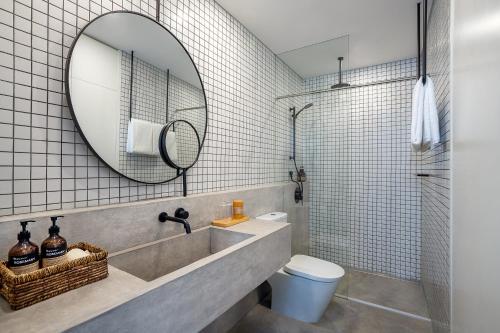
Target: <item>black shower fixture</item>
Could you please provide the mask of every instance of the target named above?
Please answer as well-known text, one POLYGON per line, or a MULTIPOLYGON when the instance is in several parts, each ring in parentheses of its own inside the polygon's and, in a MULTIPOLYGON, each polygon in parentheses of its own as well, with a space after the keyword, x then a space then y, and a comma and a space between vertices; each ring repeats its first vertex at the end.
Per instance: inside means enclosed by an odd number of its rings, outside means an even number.
POLYGON ((350 86, 350 84, 342 82, 342 62, 344 59, 344 57, 338 57, 339 65, 339 81, 338 83, 331 86, 331 89, 342 88, 350 86))
POLYGON ((296 154, 296 120, 300 113, 305 110, 313 106, 313 103, 308 103, 302 108, 297 112, 295 107, 291 107, 289 111, 292 112, 293 126, 293 147, 292 156, 289 158, 295 160, 296 154))
POLYGON ((293 111, 292 117, 295 118, 297 118, 300 113, 306 109, 311 108, 309 107, 313 106, 313 103, 309 103, 307 104, 301 109, 297 112, 295 112, 295 107, 291 108, 291 111, 293 111))
MULTIPOLYGON (((299 171, 296 162, 296 120, 300 113, 305 110, 313 106, 313 103, 308 103, 297 112, 296 111, 296 107, 292 107, 288 110, 292 113, 293 127, 292 142, 293 140, 292 152, 292 156, 290 156, 290 160, 293 160, 295 169, 297 173, 297 177, 299 175, 299 171)), ((290 171, 289 174, 291 180, 297 184, 297 187, 294 194, 296 203, 303 200, 303 187, 302 180, 295 181, 293 178, 293 171, 290 171)))

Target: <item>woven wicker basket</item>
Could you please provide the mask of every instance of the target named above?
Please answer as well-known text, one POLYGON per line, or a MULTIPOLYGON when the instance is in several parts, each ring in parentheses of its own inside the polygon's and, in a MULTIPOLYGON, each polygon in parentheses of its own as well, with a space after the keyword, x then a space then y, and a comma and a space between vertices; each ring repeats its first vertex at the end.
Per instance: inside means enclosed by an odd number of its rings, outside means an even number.
POLYGON ((83 250, 88 250, 91 254, 85 257, 37 270, 28 274, 15 275, 11 270, 7 268, 6 262, 0 262, 0 293, 7 301, 13 310, 17 310, 80 287, 108 277, 107 252, 100 248, 83 242, 77 244, 71 245, 68 250, 79 248, 83 250))

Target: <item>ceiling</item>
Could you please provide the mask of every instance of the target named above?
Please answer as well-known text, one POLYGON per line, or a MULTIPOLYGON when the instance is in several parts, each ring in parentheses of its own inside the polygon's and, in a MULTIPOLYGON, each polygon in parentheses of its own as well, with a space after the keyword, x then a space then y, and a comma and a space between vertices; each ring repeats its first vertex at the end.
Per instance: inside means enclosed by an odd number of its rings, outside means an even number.
POLYGON ((337 38, 328 41, 311 45, 279 54, 279 57, 298 74, 303 78, 313 77, 327 73, 334 73, 338 71, 339 65, 337 61, 338 57, 343 57, 342 68, 344 69, 349 68, 349 35, 337 38))
MULTIPOLYGON (((357 68, 415 56, 416 52, 416 0, 276 0, 216 0, 220 5, 236 18, 270 48, 274 53, 279 54, 336 38, 347 36, 349 41, 348 48, 349 60, 346 67, 351 68, 357 68)), ((325 66, 324 73, 331 73, 331 64, 330 67, 325 66)), ((314 52, 303 52, 314 59, 314 52)), ((332 62, 336 62, 337 55, 332 54, 332 62)), ((312 59, 311 64, 315 63, 317 68, 317 62, 312 59)), ((433 2, 429 1, 429 11, 433 2)), ((316 52, 322 52, 320 47, 316 52)))

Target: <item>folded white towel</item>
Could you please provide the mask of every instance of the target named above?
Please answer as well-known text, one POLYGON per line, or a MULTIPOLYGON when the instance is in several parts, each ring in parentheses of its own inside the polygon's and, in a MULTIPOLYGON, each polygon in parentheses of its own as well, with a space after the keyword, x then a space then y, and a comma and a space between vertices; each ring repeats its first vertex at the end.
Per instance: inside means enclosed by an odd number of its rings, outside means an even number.
POLYGON ((412 146, 415 151, 419 151, 421 149, 423 133, 424 102, 425 94, 425 90, 422 81, 422 77, 417 82, 413 90, 412 109, 411 137, 411 142, 412 146))
POLYGON ((168 156, 173 163, 177 164, 178 162, 178 153, 176 139, 176 133, 171 130, 167 132, 166 141, 166 145, 168 156))
POLYGON ((127 153, 139 154, 146 155, 153 155, 152 145, 153 127, 150 122, 132 118, 129 122, 128 126, 127 145, 127 153))
POLYGON ((159 143, 160 135, 162 130, 165 125, 164 124, 160 124, 152 123, 152 129, 153 127, 152 133, 153 131, 152 138, 152 154, 160 156, 159 155, 159 143))
POLYGON ((425 91, 424 106, 424 125, 423 144, 430 148, 431 148, 440 142, 439 119, 435 98, 434 85, 430 77, 427 77, 425 86, 424 87, 425 91))

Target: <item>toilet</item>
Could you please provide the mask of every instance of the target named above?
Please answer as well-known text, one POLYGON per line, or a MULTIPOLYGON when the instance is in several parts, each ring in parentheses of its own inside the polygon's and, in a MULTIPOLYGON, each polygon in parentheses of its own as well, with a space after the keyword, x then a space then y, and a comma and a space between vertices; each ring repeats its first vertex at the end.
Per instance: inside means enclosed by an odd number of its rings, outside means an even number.
MULTIPOLYGON (((268 281, 272 288, 272 310, 289 317, 306 322, 313 323, 319 321, 331 300, 335 292, 337 285, 345 273, 343 268, 333 263, 309 256, 297 254, 293 256, 288 263, 269 278, 268 281)), ((287 222, 287 214, 280 212, 274 212, 257 217, 259 220, 287 222)))

